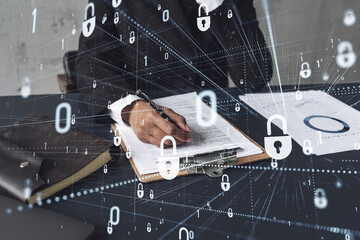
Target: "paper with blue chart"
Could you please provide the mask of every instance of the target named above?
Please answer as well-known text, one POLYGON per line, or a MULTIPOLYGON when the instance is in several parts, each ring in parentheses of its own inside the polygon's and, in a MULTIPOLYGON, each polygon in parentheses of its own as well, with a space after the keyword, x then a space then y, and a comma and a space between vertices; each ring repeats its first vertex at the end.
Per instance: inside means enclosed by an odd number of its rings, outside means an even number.
MULTIPOLYGON (((293 92, 289 92, 283 93, 283 99, 280 93, 248 94, 244 96, 240 96, 240 99, 267 119, 274 114, 280 114, 285 117, 288 128, 288 133, 301 147, 312 147, 312 154, 321 155, 335 153, 353 150, 358 150, 360 142, 360 112, 352 107, 322 91, 318 91, 310 90, 311 91, 293 92), (285 103, 285 112, 284 109, 284 101, 285 103)), ((280 121, 274 121, 275 125, 282 129, 280 121)))

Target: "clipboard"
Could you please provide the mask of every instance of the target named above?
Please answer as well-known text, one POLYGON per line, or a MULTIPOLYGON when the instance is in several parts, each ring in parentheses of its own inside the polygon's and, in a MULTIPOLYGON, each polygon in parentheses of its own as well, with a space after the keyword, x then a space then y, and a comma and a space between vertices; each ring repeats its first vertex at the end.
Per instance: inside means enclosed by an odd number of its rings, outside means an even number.
MULTIPOLYGON (((190 156, 191 160, 187 162, 180 162, 180 171, 176 177, 179 177, 196 174, 205 174, 211 177, 221 177, 223 174, 223 170, 235 165, 242 165, 246 164, 265 160, 271 158, 266 152, 264 148, 240 130, 230 122, 221 115, 217 114, 223 118, 232 126, 263 151, 263 153, 248 156, 244 157, 236 158, 236 149, 229 150, 225 150, 218 152, 210 153, 206 154, 197 156, 190 156), (212 164, 197 164, 195 159, 200 157, 208 158, 213 157, 216 161, 212 162, 212 164)), ((138 170, 131 156, 129 161, 137 176, 140 182, 147 183, 165 180, 159 173, 155 173, 145 174, 141 175, 138 170)), ((116 129, 115 124, 112 124, 111 127, 116 136, 119 136, 119 131, 115 131, 116 129)), ((121 141, 121 146, 124 151, 128 151, 122 138, 121 141)))

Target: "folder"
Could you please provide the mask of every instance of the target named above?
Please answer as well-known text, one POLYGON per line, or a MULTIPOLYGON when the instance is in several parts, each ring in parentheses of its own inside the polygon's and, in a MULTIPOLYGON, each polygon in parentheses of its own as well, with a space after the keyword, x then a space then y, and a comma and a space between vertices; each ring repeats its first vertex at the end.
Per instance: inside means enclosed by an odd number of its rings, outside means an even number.
POLYGON ((100 168, 111 160, 110 149, 112 142, 79 130, 72 127, 66 134, 59 134, 55 129, 55 125, 53 120, 45 116, 33 113, 20 120, 19 123, 4 129, 0 130, 0 189, 5 190, 13 196, 20 200, 33 204, 41 201, 82 179, 100 168))
MULTIPOLYGON (((180 170, 176 177, 185 176, 195 174, 206 174, 211 177, 221 177, 223 173, 223 170, 235 165, 241 165, 259 161, 265 160, 270 158, 266 152, 265 149, 220 115, 221 114, 216 113, 219 119, 216 122, 222 122, 222 126, 227 126, 227 131, 230 127, 233 135, 235 130, 239 134, 245 138, 244 145, 250 146, 252 144, 258 148, 254 153, 244 156, 239 156, 239 148, 234 148, 218 149, 215 151, 204 152, 199 154, 179 157, 180 159, 180 170)), ((133 147, 126 143, 129 136, 137 140, 131 139, 132 143, 139 141, 136 136, 132 133, 132 129, 125 129, 131 127, 127 127, 117 124, 112 124, 112 128, 114 133, 114 137, 121 137, 121 147, 125 152, 134 151, 133 147)), ((157 171, 149 173, 142 173, 133 158, 135 154, 128 154, 129 161, 135 172, 140 182, 146 183, 164 180, 164 177, 157 171)), ((157 104, 160 103, 160 105, 171 104, 165 107, 172 108, 171 103, 185 101, 183 104, 190 105, 186 101, 190 99, 194 100, 194 93, 179 95, 154 100, 157 104)), ((136 151, 146 151, 146 146, 143 142, 141 146, 145 146, 134 150, 136 151)), ((185 112, 181 112, 181 107, 177 106, 178 110, 174 109, 173 110, 184 116, 185 112)), ((204 103, 201 103, 205 105, 201 107, 206 110, 206 108, 211 109, 204 103)), ((155 148, 153 145, 149 148, 155 148)), ((210 127, 208 131, 212 130, 210 127)), ((242 144, 240 142, 240 149, 242 144)), ((150 158, 149 161, 153 161, 150 158)))

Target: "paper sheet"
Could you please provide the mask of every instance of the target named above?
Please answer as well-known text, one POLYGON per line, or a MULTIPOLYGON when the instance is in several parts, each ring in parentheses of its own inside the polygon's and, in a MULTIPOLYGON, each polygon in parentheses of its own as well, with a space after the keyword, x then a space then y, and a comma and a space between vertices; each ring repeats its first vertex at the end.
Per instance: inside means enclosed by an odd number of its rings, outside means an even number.
MULTIPOLYGON (((304 141, 309 140, 313 149, 313 154, 320 155, 347 151, 355 149, 355 145, 360 143, 360 112, 322 91, 316 91, 312 90, 308 91, 302 91, 302 99, 297 100, 295 92, 284 93, 286 114, 284 111, 282 98, 280 93, 252 94, 247 94, 239 98, 267 119, 274 114, 280 114, 286 118, 288 127, 288 133, 299 145, 304 146, 304 141), (305 124, 304 121, 310 123, 310 127, 305 124), (347 124, 350 129, 345 132, 347 124)), ((274 124, 282 129, 280 121, 275 120, 274 124)))
MULTIPOLYGON (((192 131, 192 135, 194 143, 188 143, 182 146, 177 146, 177 156, 182 157, 189 156, 216 151, 241 147, 237 154, 238 157, 259 154, 263 151, 221 117, 217 115, 215 123, 210 127, 205 128, 198 125, 196 118, 196 106, 197 94, 194 92, 185 94, 167 97, 155 100, 156 104, 169 108, 181 115, 184 116, 188 124, 192 131)), ((116 124, 127 148, 131 149, 132 158, 140 174, 146 174, 158 172, 157 160, 161 149, 153 145, 144 143, 139 140, 130 127, 124 125, 116 124)), ((209 119, 212 111, 213 110, 204 103, 202 103, 203 119, 209 119)), ((163 153, 167 156, 172 156, 172 148, 166 148, 163 153)))

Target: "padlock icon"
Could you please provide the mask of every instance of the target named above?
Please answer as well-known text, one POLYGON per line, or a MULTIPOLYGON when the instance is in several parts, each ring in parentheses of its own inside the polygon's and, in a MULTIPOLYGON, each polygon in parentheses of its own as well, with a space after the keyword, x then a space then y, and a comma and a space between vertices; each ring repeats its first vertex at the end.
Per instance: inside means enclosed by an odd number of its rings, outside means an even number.
POLYGON ((344 15, 343 22, 345 26, 352 26, 356 21, 356 17, 354 11, 352 9, 348 9, 344 11, 344 15))
POLYGON ((273 120, 278 119, 281 121, 282 125, 283 134, 286 135, 287 133, 287 125, 286 121, 284 117, 278 114, 275 114, 270 117, 267 122, 267 137, 264 137, 265 147, 267 154, 272 158, 277 160, 281 160, 286 158, 291 153, 292 147, 292 141, 290 136, 271 136, 271 124, 273 120))
POLYGON ((93 88, 96 88, 97 84, 96 85, 96 80, 94 80, 93 83, 93 88))
POLYGON ((341 68, 350 68, 355 62, 357 57, 353 50, 352 44, 350 42, 346 41, 341 41, 337 47, 337 55, 336 59, 337 65, 341 68))
POLYGON ((297 90, 295 94, 296 101, 297 100, 301 100, 302 98, 302 94, 300 90, 297 90))
POLYGON ((330 76, 329 75, 327 72, 324 72, 322 75, 323 82, 324 81, 328 81, 330 76))
POLYGON ((354 146, 355 150, 360 150, 360 143, 354 143, 354 146))
POLYGON ((166 136, 161 140, 160 147, 160 155, 158 158, 158 167, 159 173, 163 178, 167 180, 171 180, 175 178, 178 174, 180 170, 180 160, 178 156, 176 156, 176 143, 175 139, 171 136, 166 136), (166 140, 171 140, 172 144, 172 156, 164 156, 164 144, 166 140))
POLYGON ((235 106, 235 111, 238 112, 240 111, 240 103, 236 103, 235 106))
POLYGON ((233 14, 231 9, 229 9, 227 15, 227 16, 229 19, 232 18, 233 14))
POLYGON ((147 228, 146 228, 148 233, 152 232, 151 231, 151 223, 147 223, 147 228))
POLYGON ((110 236, 113 232, 112 224, 111 221, 108 221, 108 224, 107 231, 110 236))
POLYGON ((105 164, 103 170, 103 171, 105 175, 108 171, 107 164, 105 164))
POLYGON ((271 167, 273 168, 277 168, 278 167, 278 163, 277 160, 272 158, 271 161, 271 167))
POLYGON ((71 120, 71 124, 74 125, 75 123, 75 119, 76 121, 75 116, 75 114, 73 114, 71 120))
POLYGON ((114 134, 115 134, 114 137, 113 141, 115 146, 120 146, 121 142, 121 138, 119 134, 119 130, 116 128, 114 134))
POLYGON ((31 197, 31 195, 32 191, 30 187, 25 187, 23 191, 23 195, 26 201, 27 200, 31 197))
POLYGON ((117 24, 119 21, 119 13, 117 12, 115 12, 114 17, 114 24, 117 24))
POLYGON ((111 109, 111 101, 108 101, 108 103, 107 108, 110 109, 111 109))
POLYGON ((112 0, 112 6, 115 8, 119 7, 122 1, 123 0, 112 0))
POLYGON ((144 195, 144 193, 143 184, 141 183, 138 184, 137 194, 138 198, 142 198, 144 195))
POLYGON ((185 233, 186 238, 184 239, 189 240, 189 231, 186 229, 188 228, 182 227, 179 229, 179 240, 182 240, 182 232, 186 232, 185 233))
POLYGON ((229 178, 227 174, 223 174, 222 177, 221 187, 223 191, 228 191, 230 189, 230 185, 229 178))
POLYGON ((106 12, 103 16, 102 20, 102 24, 106 24, 105 23, 107 19, 107 15, 106 12))
POLYGON ((130 159, 131 157, 131 147, 129 146, 128 145, 126 155, 127 159, 130 159))
POLYGON ((308 62, 303 62, 301 65, 300 76, 305 79, 310 77, 311 75, 311 71, 310 66, 308 62))
POLYGON ((306 155, 311 155, 313 151, 312 144, 311 146, 311 141, 307 139, 305 139, 303 143, 303 153, 306 155))
POLYGON ((90 2, 86 5, 85 9, 85 13, 84 20, 82 27, 82 32, 85 37, 89 37, 93 32, 95 28, 96 21, 95 12, 95 7, 94 3, 90 2), (89 19, 87 19, 87 14, 90 7, 91 9, 91 18, 89 19))
POLYGON ((130 34, 129 43, 132 44, 135 42, 135 35, 134 31, 131 31, 130 34))
POLYGON ((233 217, 233 212, 232 208, 229 208, 228 211, 228 217, 231 218, 233 217))
POLYGON ((71 34, 74 35, 76 34, 76 25, 74 23, 71 34))
POLYGON ((149 195, 150 199, 153 199, 154 198, 154 194, 153 190, 150 190, 150 194, 149 195))
POLYGON ((21 94, 22 98, 24 98, 25 99, 29 97, 31 92, 31 88, 30 79, 27 77, 25 77, 22 84, 21 90, 21 94))
POLYGON ((27 178, 26 178, 24 182, 24 186, 23 195, 26 200, 28 200, 31 196, 32 192, 31 185, 31 179, 27 178))
POLYGON ((314 205, 319 209, 324 209, 326 208, 328 204, 328 200, 326 196, 325 190, 321 188, 317 188, 315 191, 314 196, 314 205))
POLYGON ((211 21, 211 19, 209 15, 208 8, 207 4, 204 3, 199 6, 198 11, 197 25, 199 30, 205 32, 203 31, 207 31, 210 27, 211 21), (206 15, 207 16, 201 16, 201 9, 204 8, 206 15))

